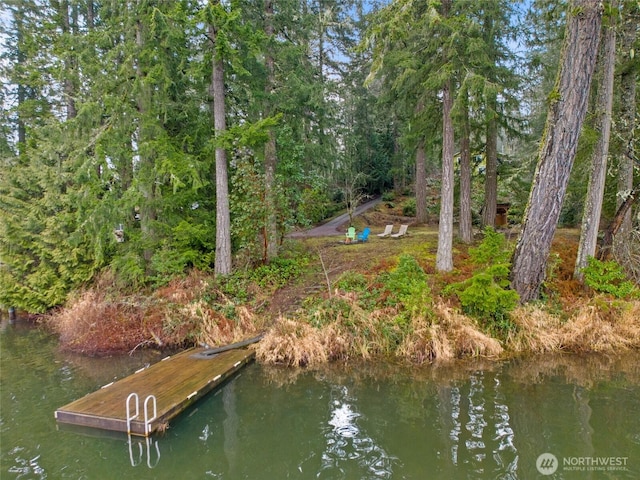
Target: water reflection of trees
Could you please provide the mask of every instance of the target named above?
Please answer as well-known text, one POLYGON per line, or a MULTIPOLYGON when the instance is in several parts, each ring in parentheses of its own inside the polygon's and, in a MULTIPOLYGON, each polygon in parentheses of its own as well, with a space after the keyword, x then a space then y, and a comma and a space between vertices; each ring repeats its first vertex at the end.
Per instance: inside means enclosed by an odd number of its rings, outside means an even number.
POLYGON ((375 439, 368 435, 360 425, 358 420, 360 416, 357 407, 358 402, 356 398, 352 398, 347 387, 343 385, 333 387, 329 401, 330 418, 323 432, 326 442, 326 447, 321 456, 321 467, 317 478, 351 478, 370 479, 393 478, 393 468, 398 459, 389 455, 375 439))
MULTIPOLYGON (((615 356, 570 354, 520 358, 503 361, 473 360, 415 368, 397 364, 349 364, 301 372, 333 391, 329 409, 329 419, 322 432, 326 444, 321 466, 333 478, 347 478, 357 467, 360 478, 375 477, 367 466, 380 457, 387 460, 378 478, 397 478, 420 478, 428 471, 428 478, 537 478, 535 462, 540 453, 551 452, 558 457, 619 456, 640 455, 640 412, 635 393, 640 382, 640 363, 634 354, 615 356), (361 458, 369 459, 370 463, 359 463, 361 458), (624 433, 612 437, 611 431, 624 433), (629 418, 619 412, 629 411, 629 418)), ((301 370, 277 369, 268 374, 269 381, 277 385, 293 385, 301 370)), ((581 478, 589 478, 587 471, 581 478)))

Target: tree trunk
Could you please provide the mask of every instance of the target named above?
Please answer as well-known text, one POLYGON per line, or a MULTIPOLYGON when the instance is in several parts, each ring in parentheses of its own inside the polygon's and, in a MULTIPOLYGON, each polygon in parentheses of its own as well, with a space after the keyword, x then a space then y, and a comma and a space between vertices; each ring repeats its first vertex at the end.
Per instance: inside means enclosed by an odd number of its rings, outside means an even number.
MULTIPOLYGON (((139 117, 138 138, 139 168, 138 176, 140 193, 144 200, 140 206, 140 219, 141 231, 148 245, 152 244, 155 237, 155 222, 157 218, 157 213, 155 204, 156 188, 155 153, 149 144, 154 138, 154 126, 155 118, 152 112, 152 89, 147 77, 146 66, 142 59, 145 46, 145 32, 142 22, 139 18, 135 23, 136 45, 138 50, 137 54, 136 73, 139 90, 137 94, 137 104, 139 117)), ((150 262, 154 251, 148 246, 144 249, 143 256, 146 262, 146 268, 149 272, 150 262)))
MULTIPOLYGON (((265 239, 265 246, 264 259, 269 260, 277 256, 278 250, 278 244, 275 182, 277 161, 276 138, 274 129, 272 126, 268 132, 268 136, 264 151, 265 159, 265 198, 266 214, 264 235, 265 239)), ((271 116, 273 92, 275 82, 274 65, 274 59, 272 51, 272 41, 274 36, 273 13, 273 0, 264 0, 265 26, 265 33, 268 41, 265 62, 266 72, 265 93, 266 100, 265 117, 271 116)))
POLYGON ((465 243, 471 243, 473 240, 472 223, 471 206, 471 170, 470 137, 470 129, 467 96, 467 92, 462 92, 465 95, 462 113, 462 137, 460 143, 460 194, 459 232, 461 241, 465 243))
MULTIPOLYGON (((230 213, 228 183, 228 172, 226 152, 223 148, 218 146, 215 150, 216 213, 216 244, 214 274, 219 275, 229 275, 232 270, 230 220, 230 213)), ((217 48, 217 38, 218 32, 216 26, 208 25, 208 35, 213 45, 213 53, 212 78, 210 88, 211 108, 216 136, 222 135, 226 130, 226 119, 224 83, 224 67, 221 55, 217 48)), ((218 5, 220 0, 213 0, 213 4, 218 5)))
POLYGON ((425 141, 422 138, 418 143, 415 160, 415 186, 416 208, 416 222, 420 224, 427 223, 427 206, 426 163, 425 141))
MULTIPOLYGON (((26 141, 27 137, 26 130, 26 126, 23 115, 23 107, 28 98, 27 88, 21 80, 17 86, 17 134, 18 150, 19 154, 23 154, 26 149, 26 141)), ((14 22, 16 33, 16 59, 18 68, 21 70, 25 67, 26 60, 25 47, 25 13, 19 8, 14 11, 14 22)))
POLYGON ((446 80, 443 92, 443 137, 442 160, 441 200, 439 226, 438 245, 436 259, 436 270, 444 272, 453 270, 453 256, 452 252, 453 244, 453 218, 454 196, 454 173, 453 164, 454 136, 451 112, 453 105, 453 98, 451 90, 451 80, 446 80))
POLYGON ((485 191, 483 217, 483 226, 495 228, 495 222, 497 202, 497 139, 498 135, 497 120, 495 112, 496 102, 494 97, 489 103, 490 105, 491 117, 488 121, 486 133, 486 139, 485 160, 486 164, 485 181, 485 191))
POLYGON ((405 181, 406 177, 405 170, 405 164, 404 157, 402 153, 402 149, 400 145, 399 136, 397 131, 396 122, 393 122, 393 162, 394 166, 393 173, 393 190, 396 195, 400 195, 405 189, 405 181))
MULTIPOLYGON (((611 23, 605 31, 600 52, 601 58, 601 80, 595 106, 596 111, 595 130, 601 133, 592 156, 592 162, 586 200, 584 206, 579 245, 574 274, 574 278, 582 281, 584 276, 582 271, 587 265, 589 257, 595 256, 596 252, 598 234, 604 194, 612 116, 616 37, 615 28, 615 17, 611 16, 611 23)), ((612 8, 616 8, 617 1, 613 0, 612 8)))
POLYGON ((598 259, 603 261, 607 259, 610 253, 615 238, 622 226, 626 217, 631 211, 632 206, 640 199, 640 185, 633 189, 618 209, 611 223, 605 232, 602 244, 598 254, 598 259))
MULTIPOLYGON (((627 0, 624 5, 623 25, 621 31, 621 48, 622 66, 620 76, 620 110, 617 125, 617 131, 623 143, 623 151, 618 164, 618 192, 624 193, 629 192, 633 189, 634 166, 632 161, 635 157, 635 141, 634 137, 637 99, 636 100, 637 60, 633 57, 639 53, 634 49, 637 33, 637 29, 640 13, 640 6, 636 0, 627 0)), ((615 241, 624 242, 628 234, 632 229, 632 212, 630 208, 624 217, 615 241)), ((617 203, 619 208, 625 200, 624 195, 619 195, 617 203)))
MULTIPOLYGON (((75 63, 76 62, 71 51, 66 53, 64 60, 64 75, 63 88, 67 114, 67 120, 74 119, 77 115, 75 100, 76 93, 73 79, 75 63)), ((62 23, 62 28, 63 34, 70 35, 72 26, 70 18, 69 7, 68 1, 63 1, 59 3, 59 9, 58 13, 62 23)))
POLYGON ((545 278, 546 265, 577 148, 579 136, 587 108, 590 84, 596 62, 602 19, 602 5, 594 0, 573 0, 567 9, 567 26, 556 87, 550 96, 550 104, 544 136, 532 187, 525 213, 523 226, 513 256, 511 276, 511 284, 520 296, 521 302, 528 302, 538 298, 541 286, 545 278))

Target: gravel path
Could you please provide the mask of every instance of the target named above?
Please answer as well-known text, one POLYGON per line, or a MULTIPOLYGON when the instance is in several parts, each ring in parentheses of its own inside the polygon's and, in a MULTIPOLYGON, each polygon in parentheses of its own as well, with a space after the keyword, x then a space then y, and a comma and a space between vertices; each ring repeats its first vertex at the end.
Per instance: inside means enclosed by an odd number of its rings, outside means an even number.
MULTIPOLYGON (((348 212, 332 219, 326 223, 305 231, 294 232, 286 236, 293 238, 299 238, 314 237, 331 236, 344 235, 344 232, 338 230, 342 225, 348 222, 349 218, 348 212)), ((381 200, 377 198, 361 205, 356 208, 354 213, 354 217, 376 206, 381 200)))

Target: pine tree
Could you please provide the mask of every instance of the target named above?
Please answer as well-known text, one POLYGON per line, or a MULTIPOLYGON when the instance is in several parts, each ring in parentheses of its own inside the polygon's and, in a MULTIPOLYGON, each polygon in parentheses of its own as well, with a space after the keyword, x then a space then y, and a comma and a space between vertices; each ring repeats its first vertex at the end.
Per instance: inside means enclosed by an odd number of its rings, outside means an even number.
POLYGON ((538 164, 526 211, 522 230, 518 239, 512 262, 511 283, 523 302, 528 302, 537 298, 546 273, 546 264, 559 216, 562 203, 576 151, 579 133, 586 112, 589 89, 596 59, 602 18, 601 8, 593 0, 574 0, 568 9, 567 30, 556 87, 553 92, 547 120, 547 128, 539 155, 538 164))
MULTIPOLYGON (((574 274, 574 279, 583 280, 583 269, 587 266, 589 257, 595 257, 604 194, 612 116, 616 43, 615 22, 615 14, 607 17, 609 21, 605 27, 599 55, 600 59, 600 71, 595 108, 595 129, 600 134, 592 155, 590 175, 583 213, 580 239, 574 274)), ((617 6, 616 0, 612 0, 611 9, 615 10, 617 6)))

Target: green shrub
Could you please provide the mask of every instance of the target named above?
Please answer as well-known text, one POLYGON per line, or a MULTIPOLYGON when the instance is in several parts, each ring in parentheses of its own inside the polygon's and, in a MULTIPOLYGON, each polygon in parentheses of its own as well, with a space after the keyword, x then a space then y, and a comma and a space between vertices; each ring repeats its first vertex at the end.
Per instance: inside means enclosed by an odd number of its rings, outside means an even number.
POLYGON ((382 201, 387 202, 391 202, 395 200, 395 193, 392 191, 387 192, 383 193, 382 197, 382 201))
POLYGON ((508 312, 517 306, 519 297, 516 291, 510 290, 508 277, 509 269, 507 264, 500 264, 490 266, 476 273, 466 282, 461 282, 458 294, 463 310, 466 314, 487 322, 490 327, 495 327, 499 330, 510 329, 511 325, 508 319, 508 312))
POLYGON ((305 189, 302 194, 299 204, 296 209, 296 214, 298 223, 303 224, 312 224, 320 222, 329 216, 333 210, 332 202, 327 193, 326 189, 322 188, 316 188, 312 189, 305 189))
POLYGON ((583 269, 584 277, 584 283, 598 293, 606 293, 611 295, 616 298, 637 297, 639 292, 638 288, 633 282, 628 279, 620 265, 614 261, 601 261, 593 257, 589 257, 587 266, 583 269))
POLYGON ((508 263, 512 252, 508 247, 504 235, 497 232, 490 227, 486 227, 484 231, 484 236, 482 241, 477 247, 469 249, 469 254, 472 262, 478 267, 482 267, 498 263, 508 263))
POLYGON ((425 315, 429 310, 429 306, 431 302, 431 293, 427 281, 427 275, 412 255, 404 254, 400 257, 398 266, 392 271, 381 276, 384 287, 389 291, 388 304, 394 305, 401 304, 410 315, 425 315))
POLYGON ((368 282, 365 276, 356 272, 348 271, 343 274, 340 277, 335 283, 334 286, 339 289, 345 291, 361 293, 367 291, 368 282))
POLYGON ((499 333, 511 330, 514 326, 509 319, 508 313, 518 304, 519 297, 516 291, 510 289, 510 283, 508 279, 510 266, 508 262, 511 252, 506 243, 504 236, 487 227, 485 231, 485 237, 478 247, 469 249, 470 257, 472 261, 478 268, 471 278, 465 281, 453 284, 445 289, 445 293, 453 293, 457 295, 461 303, 463 312, 482 321, 488 329, 499 333))
POLYGON ((305 270, 305 268, 308 264, 308 257, 292 258, 288 258, 278 257, 271 260, 268 264, 262 265, 254 269, 250 274, 251 279, 262 288, 270 287, 275 289, 283 286, 291 280, 301 275, 305 270))
POLYGON ((406 216, 411 217, 416 215, 416 203, 415 199, 411 198, 404 205, 402 211, 403 215, 406 216))

